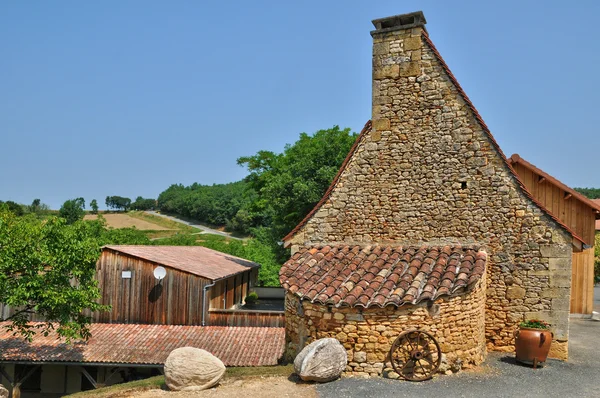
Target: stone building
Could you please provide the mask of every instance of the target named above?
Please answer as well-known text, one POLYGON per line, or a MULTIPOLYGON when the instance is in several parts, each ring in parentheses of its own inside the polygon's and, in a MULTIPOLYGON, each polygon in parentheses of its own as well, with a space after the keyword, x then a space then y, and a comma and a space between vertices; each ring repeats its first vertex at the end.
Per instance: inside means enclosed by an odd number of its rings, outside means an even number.
POLYGON ((483 361, 487 350, 513 351, 513 333, 521 320, 539 317, 551 322, 555 338, 551 356, 567 359, 568 326, 572 248, 581 249, 581 239, 537 202, 518 178, 484 122, 435 47, 426 30, 422 12, 374 20, 372 122, 367 123, 324 197, 299 225, 283 240, 293 256, 281 269, 280 280, 286 292, 286 354, 293 356, 306 344, 321 337, 335 337, 345 345, 349 359, 348 373, 382 375, 390 346, 400 332, 418 327, 433 334, 449 361, 473 366, 483 361))

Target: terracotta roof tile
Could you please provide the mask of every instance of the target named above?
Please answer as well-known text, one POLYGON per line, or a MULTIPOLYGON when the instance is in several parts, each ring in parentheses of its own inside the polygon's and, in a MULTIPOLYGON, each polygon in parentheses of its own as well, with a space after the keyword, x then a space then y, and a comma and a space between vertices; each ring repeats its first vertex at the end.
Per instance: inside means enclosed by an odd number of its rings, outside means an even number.
POLYGON ((68 345, 54 333, 47 336, 36 334, 30 343, 6 330, 7 322, 0 322, 0 361, 104 363, 162 365, 171 351, 176 348, 190 346, 205 349, 223 361, 226 366, 263 366, 276 365, 283 354, 285 342, 285 328, 241 327, 216 327, 130 324, 108 324, 98 323, 89 325, 92 336, 87 342, 78 341, 68 345))
POLYGON ((258 267, 259 264, 234 256, 203 247, 199 246, 154 246, 132 245, 110 245, 103 247, 103 250, 110 250, 151 261, 155 263, 213 280, 244 272, 253 267, 258 267))
POLYGON ((280 273, 280 282, 285 289, 303 299, 324 304, 338 306, 364 307, 415 304, 424 300, 434 300, 443 295, 449 295, 459 290, 473 286, 485 272, 486 253, 475 248, 451 247, 397 247, 385 246, 366 247, 354 246, 348 250, 337 250, 345 255, 323 260, 311 268, 306 265, 324 251, 337 249, 327 247, 304 247, 282 266, 280 273), (318 284, 305 276, 314 272, 321 274, 321 280, 318 284), (357 253, 352 259, 349 258, 351 253, 357 253), (356 266, 351 269, 350 264, 356 266))

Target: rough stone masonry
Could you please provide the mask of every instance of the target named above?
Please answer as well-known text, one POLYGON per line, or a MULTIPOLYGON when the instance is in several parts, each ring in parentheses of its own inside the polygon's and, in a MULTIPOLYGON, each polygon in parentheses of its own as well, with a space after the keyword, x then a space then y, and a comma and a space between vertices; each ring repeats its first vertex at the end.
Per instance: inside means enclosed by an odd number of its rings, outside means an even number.
MULTIPOLYGON (((350 157, 323 201, 284 241, 294 252, 302 246, 329 245, 416 245, 477 244, 488 253, 485 300, 485 341, 489 350, 513 351, 514 333, 520 321, 530 318, 541 318, 551 323, 555 338, 550 356, 567 360, 567 350, 572 242, 571 234, 534 201, 515 175, 488 129, 435 48, 424 27, 425 19, 421 12, 373 21, 373 81, 372 126, 362 133, 350 157)), ((317 337, 333 335, 328 330, 319 331, 316 325, 293 326, 297 329, 314 327, 317 337)), ((354 358, 362 356, 354 351, 350 354, 354 358)), ((315 313, 322 310, 305 308, 315 313)), ((297 307, 291 302, 288 309, 297 307)))

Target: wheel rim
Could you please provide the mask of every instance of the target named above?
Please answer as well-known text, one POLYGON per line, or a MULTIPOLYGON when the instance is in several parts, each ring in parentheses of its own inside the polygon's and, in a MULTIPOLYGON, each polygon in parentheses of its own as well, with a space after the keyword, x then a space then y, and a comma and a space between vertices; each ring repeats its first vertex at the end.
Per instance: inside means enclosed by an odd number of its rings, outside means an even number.
POLYGON ((423 381, 432 378, 439 368, 441 361, 441 350, 437 341, 432 335, 426 332, 418 330, 411 330, 400 334, 391 347, 389 358, 395 372, 401 377, 410 381, 423 381))

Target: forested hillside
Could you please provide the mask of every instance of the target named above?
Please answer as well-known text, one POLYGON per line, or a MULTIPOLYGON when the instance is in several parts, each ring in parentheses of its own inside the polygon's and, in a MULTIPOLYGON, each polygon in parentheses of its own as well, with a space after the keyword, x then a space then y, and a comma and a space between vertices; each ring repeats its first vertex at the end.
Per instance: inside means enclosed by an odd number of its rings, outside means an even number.
POLYGON ((591 199, 600 199, 600 188, 574 188, 574 190, 575 190, 582 194, 591 199))
POLYGON ((277 253, 280 260, 285 259, 285 254, 277 244, 314 206, 320 199, 330 184, 356 139, 356 134, 347 129, 334 128, 318 131, 312 135, 302 133, 296 143, 286 146, 283 152, 260 151, 254 155, 239 157, 238 164, 248 169, 249 175, 242 181, 226 184, 205 185, 193 184, 189 186, 173 185, 158 196, 158 208, 163 212, 194 219, 200 222, 225 226, 230 230, 252 235, 269 243, 277 253))

